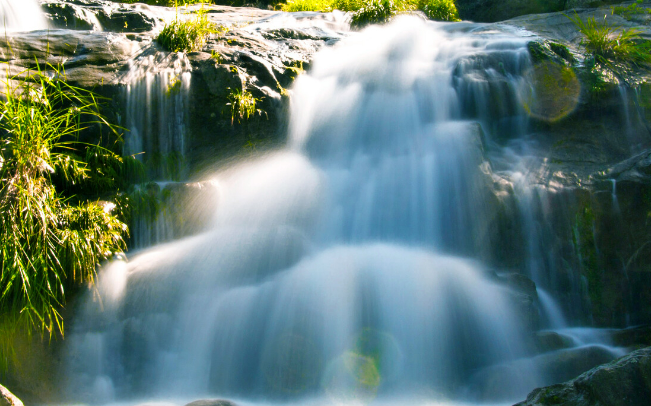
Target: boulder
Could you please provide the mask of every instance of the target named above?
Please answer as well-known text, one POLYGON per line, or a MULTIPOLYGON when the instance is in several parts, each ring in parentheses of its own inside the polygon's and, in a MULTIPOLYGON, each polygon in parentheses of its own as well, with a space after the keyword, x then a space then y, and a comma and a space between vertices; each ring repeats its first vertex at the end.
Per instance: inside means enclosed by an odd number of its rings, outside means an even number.
POLYGON ((236 403, 232 402, 228 400, 216 399, 206 399, 204 400, 197 400, 187 404, 184 406, 236 406, 236 403))
POLYGON ((23 403, 6 388, 0 384, 0 406, 23 406, 23 403))
POLYGON ((604 365, 599 366, 584 373, 575 379, 564 383, 536 389, 529 394, 524 402, 520 402, 515 406, 550 406, 554 405, 573 406, 618 406, 647 405, 651 396, 651 346, 637 351, 604 365))
POLYGON ((588 346, 556 351, 530 358, 525 358, 489 367, 478 371, 472 378, 472 390, 479 400, 486 401, 501 401, 525 396, 527 388, 538 387, 561 382, 571 379, 592 368, 610 361, 616 358, 611 351, 601 346, 588 346))

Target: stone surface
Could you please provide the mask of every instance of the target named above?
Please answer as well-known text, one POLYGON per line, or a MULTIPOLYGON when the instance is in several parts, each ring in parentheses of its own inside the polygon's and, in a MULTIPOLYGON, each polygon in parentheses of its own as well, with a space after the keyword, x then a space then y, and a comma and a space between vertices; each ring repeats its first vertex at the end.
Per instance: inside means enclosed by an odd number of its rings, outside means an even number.
POLYGON ((573 406, 617 406, 646 405, 651 397, 651 346, 632 353, 609 363, 590 370, 571 381, 547 387, 536 389, 528 395, 526 401, 517 404, 516 406, 550 406, 554 405, 573 406))
POLYGON ((502 21, 513 17, 527 14, 544 13, 563 10, 564 0, 457 0, 456 4, 461 18, 465 20, 469 20, 481 22, 491 22, 502 21))
POLYGON ((186 406, 236 406, 236 403, 232 402, 228 400, 216 399, 207 399, 203 400, 200 400, 194 401, 185 405, 186 406))
POLYGON ((540 331, 535 333, 534 340, 536 347, 537 351, 542 352, 547 352, 559 350, 569 348, 573 346, 574 344, 571 338, 565 336, 553 331, 540 331))
POLYGON ((6 388, 0 384, 0 406, 23 406, 23 403, 6 388))

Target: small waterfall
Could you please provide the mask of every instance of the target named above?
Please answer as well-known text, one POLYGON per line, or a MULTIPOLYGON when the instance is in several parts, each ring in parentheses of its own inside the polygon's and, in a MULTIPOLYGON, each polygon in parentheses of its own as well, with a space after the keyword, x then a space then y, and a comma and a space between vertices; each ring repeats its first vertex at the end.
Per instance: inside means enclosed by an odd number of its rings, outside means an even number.
POLYGON ((537 292, 543 313, 547 321, 550 328, 554 329, 563 328, 567 327, 567 323, 561 309, 556 303, 552 297, 545 290, 538 288, 537 292))
POLYGON ((43 30, 48 28, 47 22, 39 4, 38 0, 0 0, 0 20, 2 25, 3 31, 24 31, 43 30))
POLYGON ((170 208, 165 206, 163 191, 165 187, 165 182, 183 180, 187 178, 186 150, 187 100, 191 77, 191 68, 187 57, 181 53, 170 53, 156 52, 141 56, 133 62, 131 68, 122 80, 126 83, 125 95, 126 113, 125 127, 129 130, 125 135, 124 154, 134 156, 143 163, 147 178, 159 182, 158 187, 141 188, 140 196, 157 201, 158 208, 146 210, 133 221, 131 233, 132 247, 137 248, 147 247, 157 243, 171 240, 174 236, 170 208))

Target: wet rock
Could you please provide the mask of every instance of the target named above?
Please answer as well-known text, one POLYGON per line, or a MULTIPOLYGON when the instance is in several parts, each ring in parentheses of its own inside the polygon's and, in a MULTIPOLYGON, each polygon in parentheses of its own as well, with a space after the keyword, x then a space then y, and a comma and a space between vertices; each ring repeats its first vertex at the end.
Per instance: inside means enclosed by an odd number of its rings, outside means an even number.
POLYGON ((563 10, 564 0, 457 0, 456 3, 461 19, 481 22, 492 22, 501 21, 518 16, 537 13, 544 13, 563 10))
POLYGON ((0 406, 23 406, 23 403, 6 388, 0 384, 0 406))
POLYGON ((535 283, 531 279, 526 276, 519 273, 510 273, 501 275, 502 278, 510 288, 516 291, 520 292, 529 296, 534 299, 538 299, 538 296, 535 283))
POLYGON ((100 28, 96 17, 91 11, 78 6, 74 4, 58 2, 44 2, 41 6, 45 13, 46 17, 50 22, 51 26, 58 28, 63 28, 75 30, 92 30, 100 28))
POLYGON ((557 351, 526 359, 521 359, 487 368, 474 375, 472 379, 472 385, 479 399, 486 401, 506 400, 524 396, 527 394, 522 392, 522 388, 528 388, 553 384, 577 377, 582 373, 614 359, 613 354, 605 348, 596 346, 591 346, 557 351))
POLYGON ((185 405, 186 406, 236 406, 236 403, 227 400, 217 399, 208 399, 206 400, 200 400, 194 401, 185 405))
POLYGON ((519 323, 518 325, 523 327, 526 331, 533 331, 538 329, 540 323, 538 311, 534 298, 526 294, 515 292, 511 292, 509 295, 512 307, 519 323))
POLYGON ((536 389, 528 395, 526 401, 517 404, 516 406, 550 406, 554 405, 573 406, 615 406, 646 405, 651 397, 651 346, 637 351, 604 365, 595 368, 568 382, 547 387, 536 389))
POLYGON ((651 325, 646 325, 644 326, 633 327, 625 329, 613 331, 611 338, 614 344, 618 346, 633 348, 639 348, 651 346, 651 325))
POLYGON ((573 346, 573 342, 571 338, 568 337, 553 331, 540 331, 535 333, 534 340, 536 348, 539 352, 547 352, 559 350, 569 348, 573 346))
POLYGON ((571 379, 590 369, 613 360, 615 356, 612 351, 602 346, 594 346, 583 347, 560 350, 538 356, 534 360, 542 374, 548 378, 550 383, 557 382, 562 382, 566 380, 571 379))

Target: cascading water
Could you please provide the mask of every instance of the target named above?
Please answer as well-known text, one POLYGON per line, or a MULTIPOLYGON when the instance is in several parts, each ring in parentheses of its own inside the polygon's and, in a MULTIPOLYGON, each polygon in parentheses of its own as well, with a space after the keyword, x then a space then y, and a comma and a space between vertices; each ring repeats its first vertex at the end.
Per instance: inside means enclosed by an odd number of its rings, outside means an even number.
MULTIPOLYGON (((450 399, 450 403, 519 400, 532 388, 549 380, 528 357, 525 329, 512 308, 513 294, 480 264, 492 239, 490 221, 496 210, 487 203, 493 179, 482 146, 494 139, 523 131, 527 118, 518 100, 525 70, 530 66, 525 38, 478 30, 470 24, 437 25, 406 16, 391 24, 358 32, 316 55, 311 72, 298 78, 293 90, 288 148, 240 163, 213 175, 217 198, 205 202, 215 212, 207 232, 146 250, 127 262, 114 262, 103 271, 99 286, 102 302, 87 301, 69 338, 71 398, 102 403, 143 398, 188 399, 219 396, 239 398, 243 403, 280 401, 306 404, 413 403, 450 399), (491 107, 490 99, 499 98, 506 103, 491 107)), ((135 142, 146 126, 131 125, 135 142)), ((148 148, 136 144, 132 152, 148 148)))
MULTIPOLYGON (((187 179, 185 127, 187 120, 187 98, 190 86, 191 74, 190 64, 185 54, 177 53, 154 52, 142 55, 133 62, 130 69, 122 80, 127 84, 125 89, 126 111, 125 127, 129 130, 125 135, 124 154, 135 156, 143 165, 147 178, 163 183, 187 179)), ((133 221, 131 232, 131 240, 133 248, 142 248, 173 239, 174 233, 168 208, 163 207, 152 210, 146 210, 133 221)), ((149 189, 147 198, 160 200, 161 193, 149 189)), ((162 189, 159 184, 157 188, 162 189)))
POLYGON ((4 31, 27 31, 48 29, 48 24, 37 0, 0 0, 0 24, 4 31))

